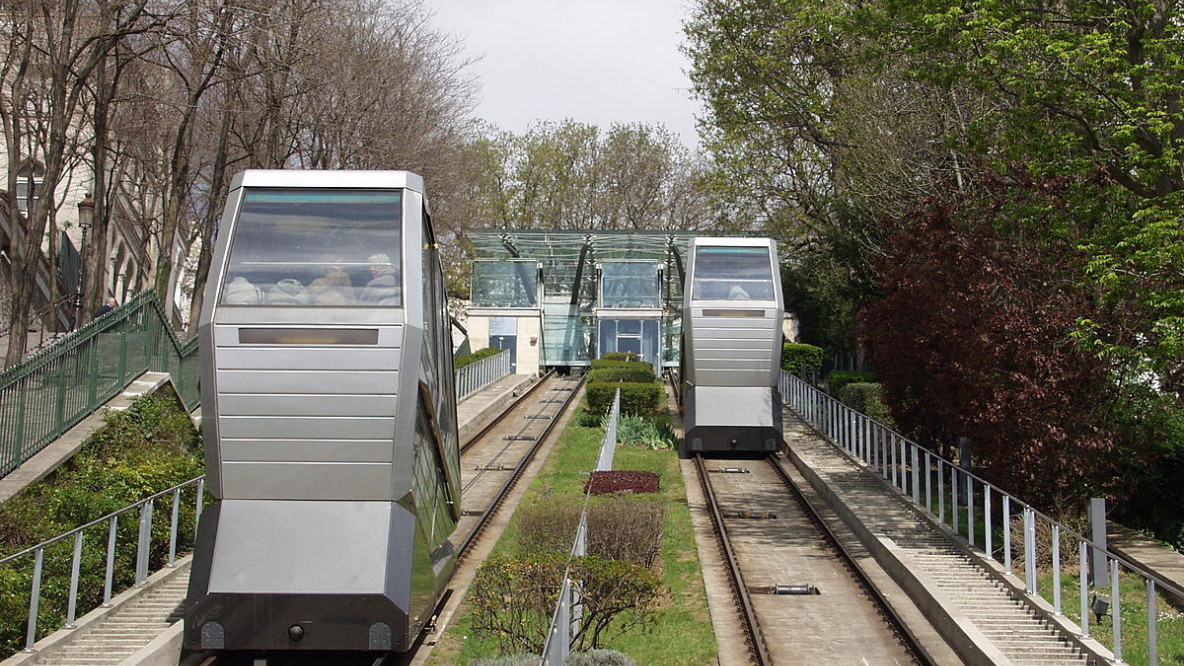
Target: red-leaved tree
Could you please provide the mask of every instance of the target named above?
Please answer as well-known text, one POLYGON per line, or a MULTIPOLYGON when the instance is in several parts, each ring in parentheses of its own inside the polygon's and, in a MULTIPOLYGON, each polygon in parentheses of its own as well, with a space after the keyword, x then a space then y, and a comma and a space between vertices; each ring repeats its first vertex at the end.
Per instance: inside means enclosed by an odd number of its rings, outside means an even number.
POLYGON ((884 386, 884 394, 899 425, 922 442, 950 452, 961 436, 970 439, 976 473, 1044 509, 1059 514, 1077 512, 1088 497, 1101 493, 1115 497, 1121 472, 1114 451, 1120 440, 1107 423, 1115 391, 1106 362, 1083 350, 1072 335, 1081 317, 1097 318, 1093 299, 1080 278, 1080 261, 1070 242, 1010 219, 996 198, 979 201, 934 202, 901 220, 886 242, 879 267, 881 298, 861 314, 860 333, 884 386))

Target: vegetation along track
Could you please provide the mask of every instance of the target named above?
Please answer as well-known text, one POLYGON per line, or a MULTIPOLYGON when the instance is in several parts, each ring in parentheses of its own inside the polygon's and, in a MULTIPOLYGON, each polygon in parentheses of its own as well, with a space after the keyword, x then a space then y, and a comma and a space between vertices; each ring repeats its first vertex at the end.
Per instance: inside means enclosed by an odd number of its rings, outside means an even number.
POLYGON ((706 460, 698 455, 695 464, 730 577, 753 661, 758 664, 929 664, 933 663, 833 532, 801 492, 777 459, 734 461, 706 460))

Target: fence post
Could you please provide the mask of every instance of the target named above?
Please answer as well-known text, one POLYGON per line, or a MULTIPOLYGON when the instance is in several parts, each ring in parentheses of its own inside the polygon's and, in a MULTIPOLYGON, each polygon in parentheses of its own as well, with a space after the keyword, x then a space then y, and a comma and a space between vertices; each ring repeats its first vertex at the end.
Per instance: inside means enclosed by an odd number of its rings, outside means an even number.
POLYGON ((135 579, 135 584, 139 586, 144 584, 148 576, 148 560, 150 548, 152 517, 152 501, 147 501, 142 505, 139 526, 139 538, 137 548, 135 579))
POLYGON ((44 554, 44 548, 38 548, 35 552, 33 577, 30 600, 28 624, 25 652, 33 652, 36 639, 40 592, 44 554))

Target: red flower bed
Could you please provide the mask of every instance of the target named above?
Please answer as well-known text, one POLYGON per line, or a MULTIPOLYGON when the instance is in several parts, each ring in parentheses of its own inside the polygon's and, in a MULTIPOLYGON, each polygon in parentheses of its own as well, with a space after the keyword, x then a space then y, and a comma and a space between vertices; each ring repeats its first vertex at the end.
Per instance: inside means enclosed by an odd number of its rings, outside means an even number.
POLYGON ((657 493, 659 489, 659 475, 651 472, 637 471, 593 471, 585 487, 585 491, 593 495, 600 495, 614 493, 657 493))

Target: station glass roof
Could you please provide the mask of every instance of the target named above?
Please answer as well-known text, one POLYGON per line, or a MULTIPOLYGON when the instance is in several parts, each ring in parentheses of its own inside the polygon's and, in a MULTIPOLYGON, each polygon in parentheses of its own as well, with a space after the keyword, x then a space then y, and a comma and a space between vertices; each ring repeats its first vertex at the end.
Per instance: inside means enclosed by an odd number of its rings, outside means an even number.
POLYGON ((501 259, 517 257, 544 260, 549 259, 578 260, 584 247, 588 247, 587 261, 622 260, 665 261, 671 248, 676 248, 681 258, 685 261, 690 239, 699 234, 692 232, 644 231, 568 231, 546 230, 476 230, 470 232, 475 259, 501 259))

